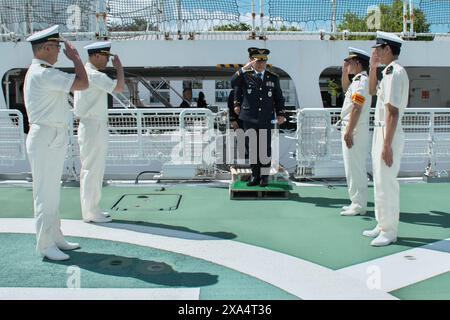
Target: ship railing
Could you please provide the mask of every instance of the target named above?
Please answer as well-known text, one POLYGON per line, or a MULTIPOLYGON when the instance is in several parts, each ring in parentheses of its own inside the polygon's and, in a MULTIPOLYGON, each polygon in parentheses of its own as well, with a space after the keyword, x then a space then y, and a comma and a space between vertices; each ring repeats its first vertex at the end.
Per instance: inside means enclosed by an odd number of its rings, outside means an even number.
POLYGON ((26 159, 25 138, 23 123, 23 117, 20 111, 16 110, 0 110, 0 166, 11 167, 18 161, 24 160, 26 159))
MULTIPOLYGON (((146 108, 142 109, 108 109, 108 128, 109 132, 108 151, 106 161, 107 167, 142 167, 158 164, 176 163, 196 165, 199 171, 212 177, 215 171, 215 138, 217 130, 215 126, 215 115, 208 109, 194 108, 190 109, 170 108, 146 108)), ((72 132, 69 150, 66 161, 69 172, 79 172, 80 160, 77 129, 79 120, 74 118, 72 126, 72 132)), ((78 175, 71 174, 73 179, 78 179, 78 175)))
MULTIPOLYGON (((341 127, 339 122, 341 109, 334 108, 326 109, 308 109, 299 110, 297 118, 297 138, 296 156, 297 164, 296 177, 301 178, 313 177, 318 178, 340 178, 345 176, 344 166, 342 154, 341 127)), ((401 163, 400 176, 416 176, 422 167, 424 174, 426 169, 431 173, 437 175, 447 175, 450 168, 450 110, 446 108, 407 108, 402 119, 402 127, 404 132, 405 142, 401 163)), ((367 166, 368 172, 372 172, 371 149, 371 140, 367 150, 367 166)), ((370 137, 372 138, 374 125, 374 110, 371 110, 369 126, 370 137)))

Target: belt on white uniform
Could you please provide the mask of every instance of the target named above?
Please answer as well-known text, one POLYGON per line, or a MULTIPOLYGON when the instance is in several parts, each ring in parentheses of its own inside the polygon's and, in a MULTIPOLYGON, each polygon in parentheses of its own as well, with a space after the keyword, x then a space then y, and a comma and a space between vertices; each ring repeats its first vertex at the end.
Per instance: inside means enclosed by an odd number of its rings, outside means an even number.
POLYGON ((35 124, 36 125, 41 125, 51 127, 65 129, 69 129, 69 125, 65 123, 54 123, 41 122, 37 123, 31 123, 31 125, 35 124))
POLYGON ((385 127, 385 121, 374 121, 374 127, 385 127))
MULTIPOLYGON (((345 119, 341 119, 343 120, 339 120, 339 123, 338 121, 337 125, 344 126, 348 125, 350 121, 345 119)), ((370 123, 366 121, 364 122, 362 122, 358 121, 357 125, 367 125, 370 123)))

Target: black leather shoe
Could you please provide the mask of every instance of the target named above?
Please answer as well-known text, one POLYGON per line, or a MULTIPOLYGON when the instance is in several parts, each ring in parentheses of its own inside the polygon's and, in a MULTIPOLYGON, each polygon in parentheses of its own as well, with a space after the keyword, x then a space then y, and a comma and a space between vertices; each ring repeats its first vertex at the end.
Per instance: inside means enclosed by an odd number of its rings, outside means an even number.
POLYGON ((264 187, 268 186, 268 182, 269 178, 268 176, 262 176, 260 182, 260 186, 262 187, 264 187))
POLYGON ((255 186, 259 185, 260 181, 260 177, 257 177, 251 176, 250 180, 249 181, 248 183, 247 181, 247 186, 255 186))

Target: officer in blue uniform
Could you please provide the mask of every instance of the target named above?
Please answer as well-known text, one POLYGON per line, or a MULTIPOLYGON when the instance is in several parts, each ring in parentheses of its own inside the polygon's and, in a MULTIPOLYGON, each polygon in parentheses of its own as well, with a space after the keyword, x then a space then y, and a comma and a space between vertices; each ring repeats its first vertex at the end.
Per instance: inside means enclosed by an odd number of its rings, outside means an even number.
POLYGON ((284 106, 284 100, 280 84, 279 77, 274 73, 266 69, 269 51, 268 49, 261 49, 252 47, 248 49, 250 61, 246 65, 233 75, 231 82, 232 87, 242 92, 242 101, 238 101, 235 110, 243 124, 246 136, 250 137, 249 149, 248 151, 252 169, 252 175, 247 185, 252 186, 259 185, 263 187, 267 186, 271 162, 271 138, 272 120, 274 120, 276 114, 278 124, 282 124, 286 121, 283 110, 284 106), (250 140, 252 136, 256 137, 255 141, 250 140))

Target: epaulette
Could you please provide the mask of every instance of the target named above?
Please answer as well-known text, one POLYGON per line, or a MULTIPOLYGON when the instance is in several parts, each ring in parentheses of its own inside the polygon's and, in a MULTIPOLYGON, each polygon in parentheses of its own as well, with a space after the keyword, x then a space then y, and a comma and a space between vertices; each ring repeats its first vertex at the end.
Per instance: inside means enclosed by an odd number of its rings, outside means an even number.
POLYGON ((277 77, 279 77, 279 75, 271 70, 267 69, 266 68, 266 72, 277 77))
POLYGON ((249 69, 245 70, 242 71, 245 73, 252 72, 255 70, 249 69))
POLYGON ((386 75, 391 74, 392 74, 394 68, 392 67, 394 66, 391 66, 387 68, 386 71, 386 75))
POLYGON ((361 79, 361 75, 359 75, 355 77, 354 76, 353 81, 359 81, 361 79))
POLYGON ((53 68, 51 66, 44 64, 40 64, 41 67, 46 68, 53 68))

